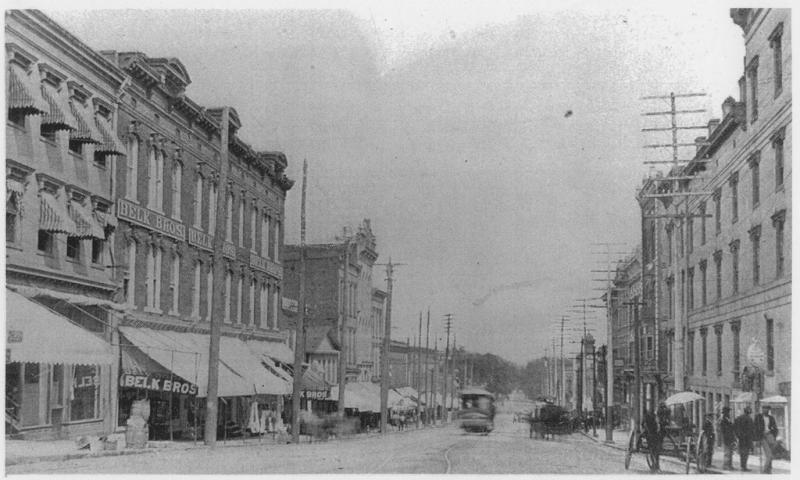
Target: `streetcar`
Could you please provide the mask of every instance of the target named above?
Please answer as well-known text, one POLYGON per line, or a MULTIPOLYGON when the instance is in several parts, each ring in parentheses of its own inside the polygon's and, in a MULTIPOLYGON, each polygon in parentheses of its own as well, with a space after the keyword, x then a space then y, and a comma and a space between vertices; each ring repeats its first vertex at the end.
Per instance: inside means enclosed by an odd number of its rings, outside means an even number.
POLYGON ((460 410, 458 416, 460 427, 467 432, 478 432, 487 434, 493 430, 495 413, 494 395, 487 391, 480 388, 473 387, 462 390, 459 395, 460 399, 460 410))

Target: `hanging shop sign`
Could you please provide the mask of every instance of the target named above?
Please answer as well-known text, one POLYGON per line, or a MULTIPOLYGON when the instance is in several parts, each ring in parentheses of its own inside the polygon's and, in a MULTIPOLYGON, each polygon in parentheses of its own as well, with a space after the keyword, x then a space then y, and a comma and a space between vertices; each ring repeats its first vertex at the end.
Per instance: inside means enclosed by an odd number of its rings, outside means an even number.
POLYGON ((153 377, 149 375, 144 375, 122 374, 119 381, 119 386, 125 388, 137 388, 154 391, 176 393, 196 396, 198 390, 197 385, 180 380, 175 380, 153 377))
POLYGON ((305 398, 315 400, 325 400, 329 395, 329 391, 323 390, 301 390, 301 398, 305 398))

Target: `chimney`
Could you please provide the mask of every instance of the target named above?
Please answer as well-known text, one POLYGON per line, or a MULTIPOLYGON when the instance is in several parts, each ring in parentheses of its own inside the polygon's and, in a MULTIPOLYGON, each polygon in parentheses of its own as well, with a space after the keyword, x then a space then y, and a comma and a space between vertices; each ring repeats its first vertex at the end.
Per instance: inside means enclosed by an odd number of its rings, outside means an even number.
POLYGON ((706 143, 707 137, 703 136, 699 136, 701 137, 696 137, 694 141, 696 146, 696 153, 700 151, 704 146, 705 141, 706 143))
POLYGON ((708 138, 711 138, 713 133, 719 125, 720 123, 720 119, 710 119, 708 123, 708 138))
POLYGON ((733 98, 729 96, 723 101, 722 106, 723 118, 726 118, 733 110, 736 103, 736 102, 733 98))

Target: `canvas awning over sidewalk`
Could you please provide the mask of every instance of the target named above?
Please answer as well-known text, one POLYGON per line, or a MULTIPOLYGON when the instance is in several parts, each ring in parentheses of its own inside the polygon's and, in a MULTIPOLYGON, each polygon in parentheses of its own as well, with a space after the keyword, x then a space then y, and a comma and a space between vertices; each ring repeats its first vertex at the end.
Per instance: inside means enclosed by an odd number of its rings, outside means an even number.
POLYGON ((95 334, 73 323, 65 317, 7 288, 6 293, 7 346, 7 362, 23 362, 57 364, 90 365, 111 365, 115 360, 110 344, 95 334))
MULTIPOLYGON (((157 362, 181 377, 197 385, 199 397, 207 397, 209 336, 202 334, 130 327, 120 327, 120 332, 129 340, 157 362)), ((223 336, 220 340, 220 357, 218 391, 219 396, 244 396, 256 394, 284 395, 291 392, 291 385, 283 379, 266 369, 241 340, 223 336)))

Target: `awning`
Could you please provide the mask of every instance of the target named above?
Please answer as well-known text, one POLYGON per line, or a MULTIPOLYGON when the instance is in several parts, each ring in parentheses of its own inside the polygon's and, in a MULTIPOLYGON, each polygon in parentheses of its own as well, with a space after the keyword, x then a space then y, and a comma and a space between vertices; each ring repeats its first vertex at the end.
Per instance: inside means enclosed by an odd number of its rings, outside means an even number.
POLYGON ((9 70, 7 100, 7 105, 9 109, 14 109, 22 111, 28 114, 42 114, 48 112, 48 106, 38 93, 39 91, 30 80, 28 75, 24 72, 19 72, 12 66, 9 70))
POLYGON ((294 360, 294 353, 284 342, 271 342, 256 340, 247 340, 246 343, 248 347, 254 354, 266 356, 272 359, 277 360, 286 364, 293 364, 294 360))
POLYGON ((94 334, 74 324, 65 317, 56 313, 16 292, 6 289, 7 349, 7 362, 22 362, 83 365, 109 365, 116 361, 110 345, 94 334))
POLYGON ((40 194, 40 216, 39 229, 52 232, 60 232, 75 236, 78 232, 75 223, 70 217, 65 206, 56 199, 51 193, 42 191, 40 194))
POLYGON ((99 306, 123 312, 129 311, 129 307, 125 304, 83 295, 56 291, 40 287, 20 286, 14 285, 11 289, 24 296, 29 298, 36 297, 44 297, 62 300, 75 305, 88 306, 99 306))
POLYGON ((733 403, 752 403, 756 401, 758 396, 753 392, 742 392, 730 401, 733 403))
POLYGON ((786 404, 788 403, 788 399, 786 397, 779 395, 774 395, 760 400, 760 403, 765 404, 786 404))
POLYGON ((102 142, 95 147, 95 152, 121 155, 126 155, 126 149, 115 133, 113 133, 113 128, 108 120, 98 115, 95 115, 95 124, 102 137, 102 142))
POLYGON ((95 218, 99 225, 105 229, 115 229, 118 225, 118 221, 116 217, 113 212, 103 212, 99 210, 95 209, 93 213, 95 218))
POLYGON ((73 199, 70 203, 70 208, 71 216, 76 225, 77 233, 76 237, 83 238, 89 238, 93 237, 103 240, 106 238, 104 230, 89 211, 83 205, 73 199))
POLYGON ((96 125, 92 115, 88 112, 86 107, 82 104, 73 99, 69 102, 70 110, 77 123, 77 128, 70 131, 70 140, 88 143, 103 143, 103 137, 96 125))
MULTIPOLYGON (((356 409, 363 412, 380 412, 380 389, 379 385, 368 382, 353 382, 345 384, 345 408, 349 408, 356 409)), ((338 400, 338 385, 334 385, 331 389, 329 399, 334 400, 338 400)))
POLYGON ((120 356, 121 364, 119 386, 123 388, 133 388, 154 391, 196 395, 197 391, 197 386, 177 375, 172 371, 154 360, 137 347, 130 343, 122 334, 120 340, 120 356))
POLYGON ((51 91, 42 83, 41 90, 42 95, 48 106, 48 110, 43 116, 41 121, 42 125, 49 125, 55 129, 65 129, 72 130, 78 128, 78 122, 73 115, 67 101, 64 96, 55 91, 51 91))
MULTIPOLYGON (((12 196, 16 196, 18 199, 24 194, 25 188, 21 181, 8 178, 6 180, 6 201, 8 202, 12 196)), ((17 208, 21 208, 22 206, 20 202, 17 208)))
MULTIPOLYGON (((160 364, 166 366, 172 365, 172 371, 181 377, 196 384, 198 388, 198 396, 203 397, 207 396, 209 335, 193 333, 130 327, 120 327, 120 332, 135 345, 160 364)), ((244 396, 256 394, 266 394, 283 395, 291 392, 290 387, 285 381, 267 370, 256 357, 251 354, 244 342, 235 338, 222 336, 220 343, 220 355, 218 389, 218 396, 244 396)))

